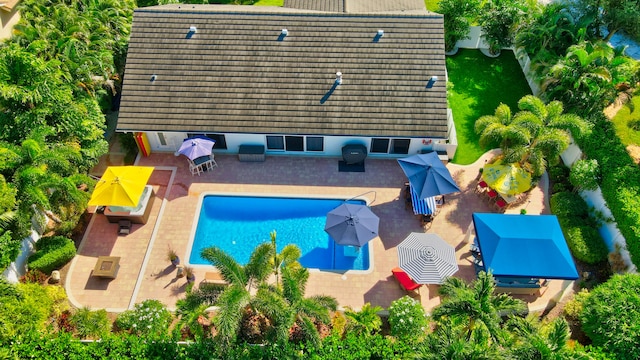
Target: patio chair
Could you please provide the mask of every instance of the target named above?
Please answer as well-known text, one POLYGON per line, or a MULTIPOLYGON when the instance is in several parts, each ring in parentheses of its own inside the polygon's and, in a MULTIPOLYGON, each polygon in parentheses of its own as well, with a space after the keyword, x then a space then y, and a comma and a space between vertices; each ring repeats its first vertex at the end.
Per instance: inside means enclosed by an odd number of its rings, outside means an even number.
POLYGON ((491 189, 487 192, 487 199, 489 202, 497 200, 498 194, 495 190, 491 189))
POLYGON ((405 209, 411 209, 412 207, 412 202, 411 191, 410 186, 408 182, 405 182, 403 191, 405 203, 405 209))
POLYGON ((124 220, 119 220, 118 224, 119 228, 118 229, 118 235, 123 236, 125 236, 129 234, 132 226, 132 222, 131 221, 127 219, 122 219, 124 220))
POLYGON ((192 161, 190 159, 189 164, 189 169, 192 175, 196 175, 196 173, 199 177, 200 175, 203 171, 201 165, 197 165, 192 161))
POLYGON ((496 206, 497 210, 504 213, 508 205, 508 203, 503 199, 500 198, 496 200, 494 204, 496 206))
POLYGON ((429 226, 432 224, 434 217, 432 214, 422 214, 421 217, 421 225, 424 226, 429 226))
POLYGON ((402 288, 407 291, 413 291, 420 288, 422 284, 415 283, 409 276, 409 275, 400 268, 396 267, 391 270, 393 275, 399 283, 402 288))
POLYGON ((488 185, 484 180, 480 180, 482 181, 479 181, 476 187, 475 192, 477 193, 481 193, 488 189, 488 185))

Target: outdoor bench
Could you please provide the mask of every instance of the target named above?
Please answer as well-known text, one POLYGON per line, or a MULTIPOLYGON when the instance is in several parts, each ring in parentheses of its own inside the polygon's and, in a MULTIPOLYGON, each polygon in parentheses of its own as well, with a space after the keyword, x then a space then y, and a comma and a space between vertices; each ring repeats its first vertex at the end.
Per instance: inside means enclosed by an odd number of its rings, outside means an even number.
POLYGON ((240 145, 238 155, 239 161, 244 162, 260 162, 265 161, 265 149, 264 145, 240 145))

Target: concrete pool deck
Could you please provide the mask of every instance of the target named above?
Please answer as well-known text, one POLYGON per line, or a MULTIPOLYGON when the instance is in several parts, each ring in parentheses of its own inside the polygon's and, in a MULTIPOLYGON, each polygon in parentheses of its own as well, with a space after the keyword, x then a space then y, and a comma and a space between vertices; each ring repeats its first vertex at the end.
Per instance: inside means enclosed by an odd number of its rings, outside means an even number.
MULTIPOLYGON (((185 157, 176 157, 171 153, 155 153, 148 157, 139 159, 137 165, 156 167, 149 181, 157 197, 146 225, 135 224, 128 236, 117 236, 118 224, 109 223, 104 215, 94 213, 66 277, 65 286, 72 305, 117 312, 125 310, 146 299, 158 299, 173 309, 177 300, 185 296, 186 278, 175 278, 176 270, 167 259, 167 251, 171 246, 185 263, 200 194, 207 192, 252 193, 351 197, 372 191, 364 196, 370 200, 372 211, 380 217, 379 236, 370 242, 373 253, 372 270, 365 274, 322 272, 312 272, 306 288, 306 296, 321 294, 334 296, 342 307, 361 308, 366 302, 384 307, 406 294, 391 274, 391 269, 397 266, 397 245, 411 232, 428 232, 438 234, 456 249, 459 269, 455 276, 471 282, 475 277, 469 246, 469 228, 472 212, 496 212, 482 197, 474 192, 478 169, 497 152, 485 153, 476 163, 467 166, 447 165, 462 192, 446 196, 446 202, 430 227, 425 230, 411 211, 406 209, 401 192, 406 179, 396 160, 366 159, 366 173, 338 173, 338 159, 301 157, 270 156, 262 163, 239 162, 236 155, 216 155, 217 168, 200 176, 191 176, 185 157), (113 280, 91 277, 98 256, 116 256, 121 258, 118 276, 113 280)), ((547 181, 544 177, 537 187, 530 192, 527 198, 508 209, 506 213, 517 213, 525 206, 529 214, 550 213, 545 197, 547 181)), ((544 309, 550 303, 557 302, 568 283, 552 281, 542 296, 514 296, 526 301, 532 311, 544 309)), ((436 285, 429 285, 410 295, 420 300, 428 311, 439 303, 436 285)), ((204 273, 213 268, 206 266, 196 266, 196 286, 204 277, 204 273)))

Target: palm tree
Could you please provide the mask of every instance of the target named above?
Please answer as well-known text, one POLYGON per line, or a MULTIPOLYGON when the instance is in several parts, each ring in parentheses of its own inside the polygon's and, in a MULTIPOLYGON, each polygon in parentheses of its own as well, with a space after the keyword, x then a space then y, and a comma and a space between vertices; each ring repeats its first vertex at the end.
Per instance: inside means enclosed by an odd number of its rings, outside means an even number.
POLYGON ((514 338, 513 342, 510 347, 510 351, 514 358, 525 360, 544 359, 553 359, 557 360, 572 359, 590 359, 592 358, 583 353, 570 348, 568 342, 570 335, 568 324, 564 318, 560 317, 555 319, 547 324, 542 324, 538 318, 534 315, 530 315, 526 318, 518 317, 511 317, 507 324, 514 338))
POLYGON ((282 285, 271 286, 263 284, 252 302, 256 309, 266 315, 273 322, 275 333, 274 340, 278 342, 286 342, 289 338, 290 332, 294 324, 301 328, 304 339, 318 345, 320 344, 320 337, 316 325, 316 321, 326 324, 330 323, 330 316, 329 311, 336 311, 338 303, 336 299, 330 296, 318 295, 310 297, 304 296, 309 273, 307 269, 300 267, 284 267, 281 272, 282 276, 282 285))
POLYGON ((218 337, 222 343, 228 344, 236 340, 242 318, 243 310, 251 303, 251 288, 256 288, 267 279, 271 272, 269 261, 273 253, 273 248, 270 243, 264 243, 257 246, 246 266, 242 266, 223 250, 217 247, 212 247, 202 250, 201 256, 212 263, 220 272, 223 278, 230 284, 220 295, 217 302, 219 309, 214 321, 218 333, 218 337))
POLYGON ((487 338, 499 344, 504 336, 503 331, 500 327, 501 318, 504 314, 523 312, 526 308, 522 300, 514 299, 505 294, 494 294, 495 284, 493 277, 490 273, 480 272, 477 278, 470 286, 458 278, 450 277, 441 286, 439 291, 443 302, 435 308, 432 313, 433 319, 440 322, 450 319, 454 322, 460 321, 462 328, 461 337, 464 337, 467 341, 487 338))
POLYGON ((570 144, 570 134, 577 138, 589 131, 589 124, 574 114, 563 114, 563 105, 557 100, 545 105, 538 97, 528 95, 519 100, 518 105, 520 111, 513 117, 510 109, 506 104, 499 104, 494 116, 483 116, 476 121, 475 128, 476 132, 480 134, 480 144, 484 146, 498 144, 503 151, 503 163, 517 163, 530 172, 536 177, 540 176, 546 171, 547 163, 554 163, 558 161, 560 155, 570 144))
POLYGON ((507 357, 502 348, 496 344, 490 344, 484 339, 476 335, 470 340, 460 334, 460 328, 464 326, 460 324, 458 319, 455 323, 452 318, 447 318, 440 321, 433 332, 428 335, 423 345, 418 348, 417 358, 428 360, 464 360, 468 359, 481 360, 495 360, 506 359, 507 357))
POLYGON ((369 336, 379 331, 382 325, 382 321, 378 313, 384 309, 379 306, 373 306, 369 303, 365 303, 360 311, 355 311, 349 307, 346 308, 345 313, 347 320, 346 330, 351 331, 359 335, 369 336))

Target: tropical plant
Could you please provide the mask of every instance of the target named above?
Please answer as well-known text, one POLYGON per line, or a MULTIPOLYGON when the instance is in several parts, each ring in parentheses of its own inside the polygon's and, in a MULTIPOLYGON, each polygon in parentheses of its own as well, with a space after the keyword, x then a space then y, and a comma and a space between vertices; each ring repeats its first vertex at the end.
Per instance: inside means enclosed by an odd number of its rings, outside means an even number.
POLYGON ((279 282, 279 277, 280 269, 284 267, 300 267, 298 260, 301 256, 301 252, 299 248, 294 244, 289 244, 284 247, 280 253, 277 252, 277 241, 276 239, 277 235, 276 230, 270 231, 270 238, 271 244, 274 250, 273 253, 273 258, 270 262, 271 267, 273 268, 274 274, 276 280, 276 284, 280 283, 279 282))
POLYGON ((432 318, 437 321, 441 321, 446 318, 452 319, 455 324, 458 320, 462 325, 460 336, 468 341, 474 339, 486 339, 496 343, 501 343, 504 338, 504 333, 500 326, 502 316, 525 311, 525 305, 521 300, 515 299, 506 294, 494 294, 495 282, 492 274, 482 271, 478 275, 476 280, 470 285, 455 277, 448 278, 441 286, 439 292, 442 297, 442 303, 432 310, 432 318))
POLYGON ((557 62, 542 79, 541 89, 544 93, 545 98, 562 101, 570 109, 579 109, 583 114, 601 110, 615 100, 619 92, 628 89, 637 80, 638 62, 624 55, 624 47, 613 48, 604 42, 582 42, 568 48, 566 55, 557 62))
POLYGON ((268 265, 273 256, 274 251, 271 243, 264 243, 257 246, 254 250, 247 265, 243 266, 238 263, 228 254, 218 247, 212 247, 202 250, 201 256, 213 264, 220 272, 223 278, 230 284, 220 295, 217 302, 219 309, 214 319, 214 323, 218 332, 217 337, 222 343, 227 344, 234 342, 237 337, 244 310, 250 304, 251 298, 250 290, 257 287, 266 280, 272 272, 272 268, 268 265))
POLYGON ((554 164, 558 162, 559 156, 570 144, 570 133, 575 137, 581 136, 589 131, 589 124, 574 114, 563 114, 562 102, 554 101, 546 105, 538 97, 527 95, 518 101, 519 112, 513 117, 509 107, 503 104, 497 107, 494 115, 484 116, 477 120, 475 126, 476 133, 480 134, 480 144, 485 147, 499 145, 503 151, 503 163, 517 163, 536 177, 541 176, 545 171, 548 163, 554 164))
POLYGON ((464 326, 459 319, 444 318, 437 322, 434 331, 427 336, 422 346, 418 347, 417 355, 420 359, 433 360, 440 360, 444 359, 451 360, 473 359, 478 360, 493 360, 508 359, 504 351, 501 347, 494 344, 490 344, 487 339, 479 334, 468 340, 461 330, 464 326))
POLYGON ((349 307, 346 308, 344 313, 347 319, 347 331, 360 335, 368 336, 376 334, 380 329, 382 325, 382 321, 378 313, 384 309, 379 306, 371 306, 370 302, 363 305, 360 311, 356 311, 349 307))
POLYGON ((149 299, 135 305, 134 309, 125 311, 119 314, 115 321, 115 325, 122 331, 139 336, 153 338, 165 336, 168 332, 168 327, 172 320, 172 315, 160 301, 153 299, 149 299))
POLYGON ((94 311, 87 307, 84 307, 77 310, 71 317, 70 321, 77 333, 82 338, 101 338, 110 332, 111 326, 106 310, 102 309, 94 311))
POLYGON ((437 12, 444 15, 445 47, 445 51, 451 51, 455 48, 456 44, 459 40, 467 39, 470 29, 470 19, 474 18, 478 13, 480 6, 480 1, 478 0, 467 1, 463 0, 440 0, 438 4, 438 8, 437 12))
POLYGON ((530 315, 525 318, 521 317, 511 317, 507 323, 507 327, 514 338, 510 347, 510 351, 513 357, 517 359, 527 360, 542 359, 590 359, 592 358, 580 350, 572 349, 568 344, 570 335, 568 322, 561 316, 546 324, 541 323, 538 317, 534 315, 530 315))
POLYGON ((525 3, 521 0, 489 0, 484 2, 480 12, 479 21, 482 28, 482 38, 488 43, 490 53, 494 54, 498 54, 502 48, 512 46, 518 21, 522 21, 522 18, 526 16, 525 9, 525 3))
POLYGON ((569 180, 573 186, 577 189, 592 190, 596 190, 599 185, 600 177, 599 167, 597 160, 592 159, 590 160, 579 160, 575 162, 571 168, 569 180))
POLYGON ((400 338, 422 340, 420 334, 425 335, 429 323, 424 309, 421 303, 408 296, 405 296, 401 298, 393 301, 388 309, 389 313, 389 322, 391 335, 400 338))
POLYGON ((595 287, 584 301, 581 315, 582 327, 595 346, 600 346, 618 359, 640 359, 640 340, 638 336, 640 329, 640 274, 630 274, 620 275, 616 274, 605 283, 595 287))
POLYGON ((594 26, 591 30, 599 37, 601 36, 601 28, 606 28, 607 32, 604 41, 609 41, 614 34, 621 30, 625 32, 629 35, 638 39, 640 38, 640 22, 637 21, 640 16, 640 2, 637 0, 573 0, 572 5, 577 16, 594 19, 594 26))

